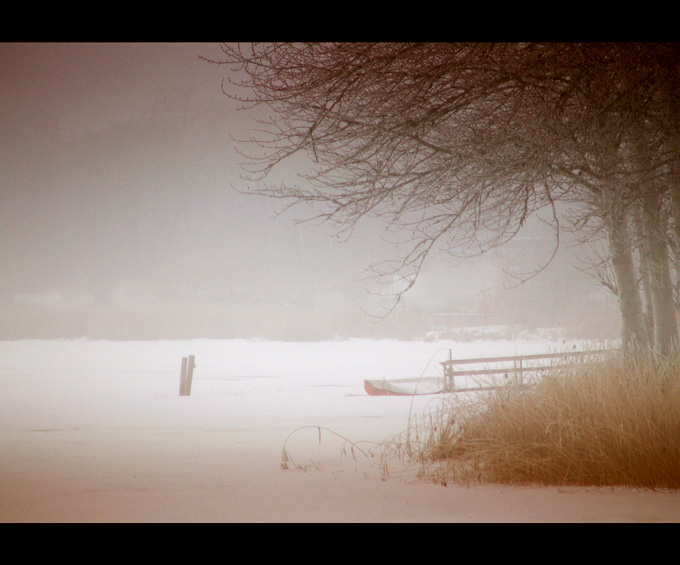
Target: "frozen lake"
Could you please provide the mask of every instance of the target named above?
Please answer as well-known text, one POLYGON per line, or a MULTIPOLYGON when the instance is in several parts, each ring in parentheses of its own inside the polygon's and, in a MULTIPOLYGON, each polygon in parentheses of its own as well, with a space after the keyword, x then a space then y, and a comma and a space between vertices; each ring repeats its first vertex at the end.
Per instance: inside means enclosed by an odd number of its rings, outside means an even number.
POLYGON ((376 398, 365 395, 363 379, 404 378, 441 375, 440 361, 446 360, 450 348, 454 357, 486 357, 546 352, 564 349, 565 342, 551 340, 446 342, 350 341, 293 343, 239 340, 206 340, 130 342, 77 340, 29 341, 0 342, 0 423, 4 429, 113 429, 146 427, 193 429, 239 428, 277 430, 283 434, 300 425, 337 425, 343 430, 363 430, 374 439, 387 431, 398 432, 405 426, 414 407, 412 398, 376 398), (196 363, 190 397, 179 397, 181 358, 194 354, 196 363))
MULTIPOLYGON (((460 507, 446 497, 471 496, 464 490, 419 483, 411 478, 383 481, 376 460, 356 461, 343 455, 344 437, 365 449, 405 430, 411 417, 430 409, 439 397, 370 397, 364 392, 363 380, 441 375, 440 361, 446 360, 450 348, 454 358, 540 353, 574 347, 574 342, 539 340, 447 342, 350 341, 295 343, 240 340, 201 340, 132 342, 69 340, 0 342, 0 521, 498 521, 567 521, 576 519, 587 506, 565 507, 563 515, 553 500, 547 515, 518 513, 516 504, 507 506, 507 514, 498 515, 498 506, 461 515, 460 507), (181 359, 194 354, 196 364, 190 396, 179 396, 181 359), (283 445, 297 463, 315 469, 305 473, 280 468, 283 445)), ((680 520, 679 496, 669 494, 630 511, 640 519, 662 520, 670 513, 680 520)), ((493 499, 494 487, 479 487, 476 500, 493 499)), ((554 496, 554 490, 538 488, 541 497, 554 496)), ((640 494, 621 493, 637 505, 640 494)), ((520 496, 523 490, 504 489, 520 496)))

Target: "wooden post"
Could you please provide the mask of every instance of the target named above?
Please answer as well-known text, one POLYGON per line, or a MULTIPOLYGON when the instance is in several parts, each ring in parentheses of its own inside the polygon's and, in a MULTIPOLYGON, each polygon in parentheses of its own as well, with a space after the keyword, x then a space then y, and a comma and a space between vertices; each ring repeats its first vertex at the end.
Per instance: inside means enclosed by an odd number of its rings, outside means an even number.
POLYGON ((452 351, 453 350, 449 349, 449 363, 444 365, 444 388, 450 392, 454 390, 455 386, 453 374, 453 367, 451 363, 452 359, 452 351))
POLYGON ((181 396, 187 396, 186 390, 187 364, 187 357, 183 357, 181 365, 180 383, 179 394, 181 396))
POLYGON ((190 395, 191 391, 192 381, 193 375, 193 371, 195 367, 195 361, 194 363, 195 356, 191 354, 188 358, 186 375, 185 386, 186 396, 190 395))
POLYGON ((520 357, 519 362, 519 367, 518 380, 518 384, 521 386, 523 386, 523 371, 522 360, 520 357))

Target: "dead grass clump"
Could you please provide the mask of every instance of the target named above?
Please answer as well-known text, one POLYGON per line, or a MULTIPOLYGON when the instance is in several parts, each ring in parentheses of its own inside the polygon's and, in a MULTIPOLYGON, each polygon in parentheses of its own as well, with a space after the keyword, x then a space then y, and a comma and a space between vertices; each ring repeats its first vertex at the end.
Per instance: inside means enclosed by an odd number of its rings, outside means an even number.
POLYGON ((530 387, 504 387, 467 396, 452 395, 451 402, 436 414, 418 423, 409 435, 409 453, 421 463, 423 476, 438 482, 491 482, 517 484, 619 486, 680 489, 680 359, 661 361, 650 356, 641 356, 634 360, 616 359, 599 364, 580 362, 566 369, 555 369, 530 387))

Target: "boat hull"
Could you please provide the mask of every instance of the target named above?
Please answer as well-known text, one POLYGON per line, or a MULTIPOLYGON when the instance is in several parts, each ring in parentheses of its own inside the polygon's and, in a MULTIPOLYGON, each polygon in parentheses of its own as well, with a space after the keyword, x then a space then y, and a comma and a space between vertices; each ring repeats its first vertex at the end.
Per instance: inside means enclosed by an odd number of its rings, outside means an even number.
POLYGON ((374 396, 405 396, 424 395, 439 394, 444 392, 444 379, 439 377, 424 377, 420 378, 383 380, 364 380, 364 388, 367 394, 374 396))

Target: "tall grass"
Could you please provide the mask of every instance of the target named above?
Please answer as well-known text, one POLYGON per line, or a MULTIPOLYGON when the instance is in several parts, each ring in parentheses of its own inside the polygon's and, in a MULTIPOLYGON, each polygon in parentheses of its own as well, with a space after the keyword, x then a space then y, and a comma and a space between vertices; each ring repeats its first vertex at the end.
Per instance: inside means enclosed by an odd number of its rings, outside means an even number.
POLYGON ((414 424, 410 430, 404 451, 422 466, 421 475, 438 482, 487 482, 515 484, 620 486, 673 489, 680 489, 680 358, 661 361, 650 355, 641 355, 634 359, 616 359, 601 363, 578 362, 565 369, 555 369, 529 387, 508 386, 464 396, 453 394, 443 408, 414 424))

